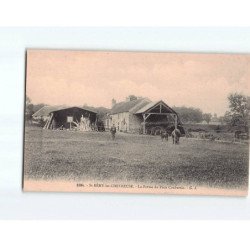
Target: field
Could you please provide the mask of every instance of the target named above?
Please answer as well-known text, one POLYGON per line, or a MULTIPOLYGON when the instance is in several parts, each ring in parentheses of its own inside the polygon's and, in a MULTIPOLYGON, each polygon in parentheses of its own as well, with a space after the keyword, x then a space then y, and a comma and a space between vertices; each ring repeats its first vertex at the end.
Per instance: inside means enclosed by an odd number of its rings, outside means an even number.
POLYGON ((234 188, 244 187, 247 185, 248 167, 248 145, 242 144, 237 144, 198 140, 186 138, 181 138, 179 145, 173 145, 171 140, 162 142, 159 136, 137 135, 122 133, 117 133, 115 141, 112 141, 108 132, 94 132, 60 131, 45 130, 35 127, 26 127, 25 131, 25 148, 24 177, 27 179, 40 179, 44 180, 59 179, 69 180, 124 181, 132 181, 144 183, 173 184, 177 184, 187 182, 213 187, 234 188))

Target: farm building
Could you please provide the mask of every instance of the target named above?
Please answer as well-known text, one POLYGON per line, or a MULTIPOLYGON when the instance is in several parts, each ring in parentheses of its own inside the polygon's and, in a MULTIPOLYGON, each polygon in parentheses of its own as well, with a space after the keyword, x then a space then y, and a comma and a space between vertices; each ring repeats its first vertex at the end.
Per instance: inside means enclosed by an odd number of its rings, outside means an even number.
POLYGON ((53 111, 61 109, 66 108, 66 106, 51 106, 45 105, 47 106, 44 106, 37 111, 32 115, 33 120, 41 120, 45 122, 49 119, 50 115, 50 112, 54 112, 53 111))
POLYGON ((45 121, 44 129, 71 129, 76 127, 80 130, 88 131, 89 130, 93 130, 91 129, 95 126, 97 119, 97 113, 94 111, 85 108, 77 107, 54 106, 45 106, 39 110, 35 113, 32 116, 34 120, 43 119, 41 120, 45 121))
POLYGON ((126 101, 118 103, 114 103, 110 113, 107 118, 105 124, 105 128, 110 128, 114 124, 118 131, 127 132, 149 134, 154 134, 158 132, 162 129, 168 130, 172 130, 176 125, 181 131, 183 135, 185 132, 179 118, 177 113, 164 102, 162 100, 155 102, 150 101, 148 98, 134 98, 132 99, 127 99, 126 101))

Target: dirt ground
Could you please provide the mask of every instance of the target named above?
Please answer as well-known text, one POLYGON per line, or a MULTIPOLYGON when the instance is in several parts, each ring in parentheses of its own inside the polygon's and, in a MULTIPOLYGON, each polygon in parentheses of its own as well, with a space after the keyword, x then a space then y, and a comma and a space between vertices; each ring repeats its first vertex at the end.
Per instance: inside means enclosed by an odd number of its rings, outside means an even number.
POLYGON ((26 127, 25 132, 25 144, 24 177, 27 179, 37 179, 48 180, 52 179, 75 180, 84 180, 133 181, 147 183, 170 184, 177 184, 185 182, 190 182, 213 187, 234 188, 247 187, 249 154, 248 145, 197 140, 185 138, 180 138, 180 145, 173 145, 171 140, 162 142, 159 136, 138 135, 122 133, 117 133, 116 138, 113 142, 108 132, 95 132, 61 131, 44 130, 36 127, 26 127))

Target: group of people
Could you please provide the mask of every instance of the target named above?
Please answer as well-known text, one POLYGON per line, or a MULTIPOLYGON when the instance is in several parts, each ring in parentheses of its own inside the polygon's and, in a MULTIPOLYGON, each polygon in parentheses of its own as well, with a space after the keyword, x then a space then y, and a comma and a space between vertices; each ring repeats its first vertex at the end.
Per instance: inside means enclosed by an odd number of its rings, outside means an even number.
MULTIPOLYGON (((171 134, 173 142, 173 144, 179 144, 179 142, 181 134, 180 130, 177 128, 175 128, 172 132, 171 134)), ((114 123, 110 129, 111 137, 113 141, 115 139, 116 129, 115 124, 114 126, 114 123)), ((169 136, 168 132, 166 131, 161 130, 160 135, 163 142, 164 138, 166 140, 168 140, 168 136, 169 136)))

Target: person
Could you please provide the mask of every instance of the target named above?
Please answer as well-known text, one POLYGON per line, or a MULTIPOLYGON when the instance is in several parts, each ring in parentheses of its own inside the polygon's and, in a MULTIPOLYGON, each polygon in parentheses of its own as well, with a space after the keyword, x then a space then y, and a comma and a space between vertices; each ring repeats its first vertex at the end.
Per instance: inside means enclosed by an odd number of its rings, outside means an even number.
POLYGON ((181 134, 180 130, 177 128, 173 130, 171 136, 172 134, 173 144, 179 144, 179 141, 181 134))
POLYGON ((114 123, 110 129, 111 134, 112 138, 113 141, 115 139, 116 129, 115 124, 114 126, 114 123))

